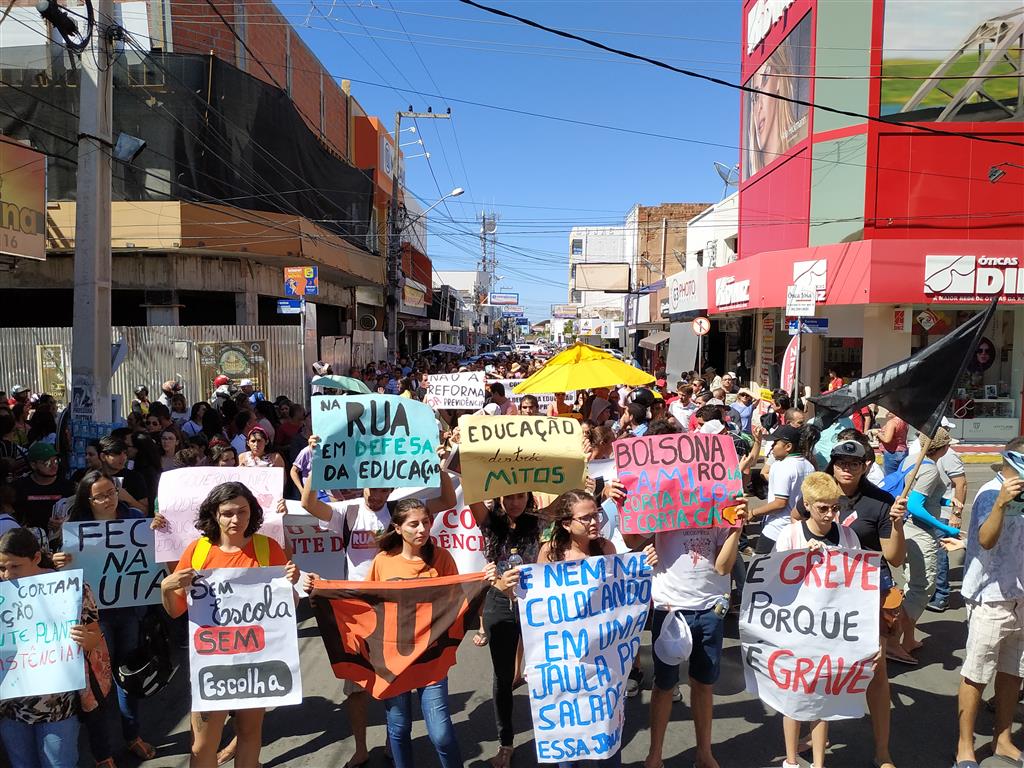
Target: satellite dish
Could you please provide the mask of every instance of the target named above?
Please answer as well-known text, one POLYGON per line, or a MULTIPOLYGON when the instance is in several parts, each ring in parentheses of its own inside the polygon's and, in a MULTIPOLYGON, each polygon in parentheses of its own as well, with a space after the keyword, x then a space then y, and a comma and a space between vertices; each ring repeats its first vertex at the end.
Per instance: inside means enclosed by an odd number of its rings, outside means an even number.
POLYGON ((715 161, 713 164, 717 173, 724 183, 723 198, 727 195, 730 187, 734 187, 738 185, 739 177, 739 165, 728 166, 722 163, 715 161))

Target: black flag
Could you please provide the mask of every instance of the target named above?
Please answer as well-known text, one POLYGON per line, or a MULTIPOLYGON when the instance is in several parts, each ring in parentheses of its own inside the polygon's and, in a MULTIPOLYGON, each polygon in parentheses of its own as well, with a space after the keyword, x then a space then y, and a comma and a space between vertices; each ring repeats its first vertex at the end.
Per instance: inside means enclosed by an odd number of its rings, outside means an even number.
POLYGON ((894 413, 926 436, 933 436, 940 423, 952 394, 980 340, 997 306, 998 298, 984 311, 979 313, 937 343, 930 345, 908 358, 855 381, 835 391, 808 398, 814 403, 823 428, 869 404, 875 403, 894 413))

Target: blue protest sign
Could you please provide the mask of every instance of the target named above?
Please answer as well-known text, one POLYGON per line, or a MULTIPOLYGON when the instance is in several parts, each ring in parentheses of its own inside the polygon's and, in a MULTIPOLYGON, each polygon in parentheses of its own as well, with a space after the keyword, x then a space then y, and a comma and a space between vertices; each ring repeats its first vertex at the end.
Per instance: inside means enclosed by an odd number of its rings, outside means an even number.
POLYGON ((160 582, 167 574, 166 569, 155 560, 155 534, 148 519, 69 522, 63 525, 64 551, 72 555, 72 564, 84 571, 86 581, 92 587, 98 608, 110 608, 157 604, 161 603, 160 582))
POLYGON ((321 438, 313 454, 312 487, 318 489, 425 487, 439 487, 439 463, 436 451, 439 436, 436 418, 430 407, 416 400, 390 395, 371 395, 316 396, 312 398, 312 431, 321 438))
POLYGON ((3 626, 0 647, 0 700, 81 690, 86 686, 84 651, 70 636, 71 628, 81 623, 83 571, 76 569, 50 573, 14 580, 0 582, 0 604, 3 608, 3 626))
POLYGON ((641 645, 641 637, 650 607, 652 570, 642 552, 523 566, 516 593, 523 638, 524 670, 528 682, 538 762, 599 761, 615 755, 621 746, 626 682, 641 645))

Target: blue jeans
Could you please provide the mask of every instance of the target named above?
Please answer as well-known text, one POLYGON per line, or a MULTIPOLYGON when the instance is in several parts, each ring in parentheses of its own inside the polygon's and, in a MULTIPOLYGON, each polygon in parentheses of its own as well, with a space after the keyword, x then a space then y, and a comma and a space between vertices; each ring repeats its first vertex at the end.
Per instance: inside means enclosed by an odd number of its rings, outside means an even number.
POLYGON ((0 736, 13 768, 76 768, 78 761, 78 744, 79 722, 75 716, 60 721, 30 725, 8 718, 0 718, 0 736))
POLYGON ((907 450, 892 452, 888 452, 883 449, 883 470, 886 475, 890 474, 898 470, 901 464, 907 455, 907 450))
POLYGON ((949 563, 948 554, 945 549, 940 548, 937 560, 936 587, 932 600, 935 603, 947 602, 950 596, 949 575, 949 563))
MULTIPOLYGON (((140 622, 147 609, 143 607, 105 609, 101 612, 99 624, 107 644, 111 659, 112 668, 116 668, 124 657, 137 649, 140 641, 140 622)), ((117 684, 115 679, 122 734, 127 743, 134 741, 139 735, 139 702, 137 698, 128 694, 117 684)))
MULTIPOLYGON (((446 678, 439 682, 420 688, 420 705, 428 734, 438 755, 442 768, 462 768, 463 761, 448 708, 448 683, 446 678)), ((415 762, 411 747, 412 707, 412 691, 384 700, 388 735, 395 768, 414 768, 415 762)))

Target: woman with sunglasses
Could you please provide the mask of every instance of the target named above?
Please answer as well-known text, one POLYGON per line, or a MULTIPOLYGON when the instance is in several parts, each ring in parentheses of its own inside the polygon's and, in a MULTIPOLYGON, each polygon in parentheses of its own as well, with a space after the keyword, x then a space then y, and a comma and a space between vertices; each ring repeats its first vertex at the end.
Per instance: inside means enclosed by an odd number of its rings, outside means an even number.
POLYGON ((267 432, 261 427, 255 425, 248 433, 246 443, 249 450, 241 454, 238 458, 238 467, 285 467, 284 462, 280 454, 267 450, 270 443, 270 439, 267 432))
MULTIPOLYGON (((824 472, 812 472, 805 477, 801 485, 802 502, 808 514, 807 519, 793 521, 780 533, 775 542, 774 552, 802 549, 815 550, 830 548, 860 549, 860 544, 856 534, 850 528, 838 525, 842 490, 834 478, 824 472)), ((786 756, 783 768, 797 768, 800 764, 798 760, 801 722, 785 715, 783 722, 786 756)), ((811 722, 811 742, 814 768, 823 768, 827 743, 827 723, 824 719, 811 722)))

